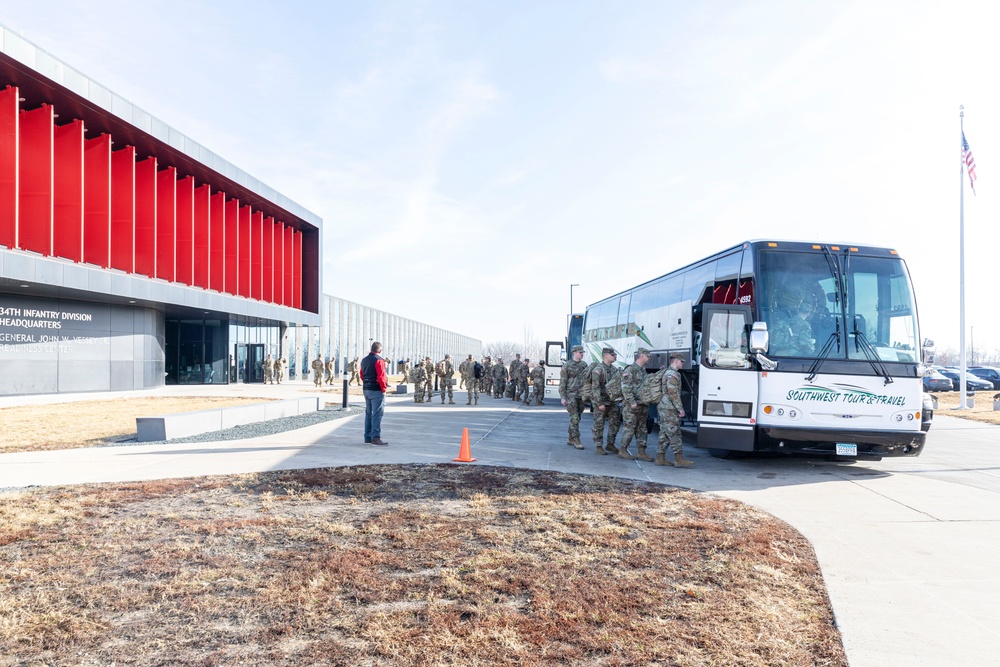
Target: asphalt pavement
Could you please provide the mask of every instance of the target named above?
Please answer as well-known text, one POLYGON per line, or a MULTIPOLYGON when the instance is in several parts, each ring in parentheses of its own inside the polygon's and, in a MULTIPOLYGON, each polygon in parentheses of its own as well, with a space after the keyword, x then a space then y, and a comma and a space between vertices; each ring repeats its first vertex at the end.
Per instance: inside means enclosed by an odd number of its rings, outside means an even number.
MULTIPOLYGON (((1000 580, 994 560, 1000 551, 1000 427, 975 423, 938 413, 921 457, 850 463, 808 458, 775 457, 721 460, 687 444, 685 453, 697 466, 685 470, 594 454, 592 444, 582 451, 566 446, 567 412, 553 401, 542 407, 517 405, 508 399, 481 398, 478 406, 467 406, 465 391, 455 393, 456 405, 413 403, 411 396, 388 396, 382 435, 388 448, 363 444, 363 416, 338 419, 302 429, 252 439, 192 444, 164 444, 0 454, 0 488, 128 481, 299 468, 387 463, 446 463, 458 456, 463 430, 468 428, 474 465, 499 465, 634 478, 711 492, 759 507, 796 527, 815 547, 851 666, 1000 665, 1000 580)), ((172 387, 117 395, 232 395, 288 397, 313 394, 311 383, 291 382, 279 386, 247 385, 172 387)), ((109 393, 1 398, 0 406, 109 398, 109 393)), ((589 441, 590 414, 580 423, 585 443, 589 441)), ((350 396, 351 405, 364 405, 360 397, 350 396)), ((324 390, 324 400, 340 400, 324 390)))

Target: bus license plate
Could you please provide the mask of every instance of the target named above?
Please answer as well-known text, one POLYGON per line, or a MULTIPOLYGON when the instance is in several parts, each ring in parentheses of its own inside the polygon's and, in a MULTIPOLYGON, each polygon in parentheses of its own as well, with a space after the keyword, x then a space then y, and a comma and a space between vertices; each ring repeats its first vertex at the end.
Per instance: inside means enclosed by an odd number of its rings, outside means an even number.
POLYGON ((836 443, 836 456, 846 456, 857 457, 857 444, 852 444, 836 443))

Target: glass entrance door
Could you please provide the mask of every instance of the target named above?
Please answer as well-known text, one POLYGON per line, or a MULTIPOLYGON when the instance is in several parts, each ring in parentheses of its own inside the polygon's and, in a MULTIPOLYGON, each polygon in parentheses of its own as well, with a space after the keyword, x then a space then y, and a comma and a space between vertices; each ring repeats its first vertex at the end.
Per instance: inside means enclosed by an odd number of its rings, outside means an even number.
POLYGON ((264 383, 263 365, 265 344, 258 344, 236 343, 235 348, 236 376, 239 383, 264 383))

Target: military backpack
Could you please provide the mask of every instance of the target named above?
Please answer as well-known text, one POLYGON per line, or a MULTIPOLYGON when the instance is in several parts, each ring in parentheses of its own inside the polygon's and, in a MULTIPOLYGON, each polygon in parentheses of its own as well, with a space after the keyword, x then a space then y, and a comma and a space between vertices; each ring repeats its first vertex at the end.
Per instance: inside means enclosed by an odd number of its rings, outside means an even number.
POLYGON ((661 380, 666 368, 664 368, 654 373, 647 373, 640 387, 638 394, 638 401, 643 404, 650 405, 658 403, 663 395, 661 380))

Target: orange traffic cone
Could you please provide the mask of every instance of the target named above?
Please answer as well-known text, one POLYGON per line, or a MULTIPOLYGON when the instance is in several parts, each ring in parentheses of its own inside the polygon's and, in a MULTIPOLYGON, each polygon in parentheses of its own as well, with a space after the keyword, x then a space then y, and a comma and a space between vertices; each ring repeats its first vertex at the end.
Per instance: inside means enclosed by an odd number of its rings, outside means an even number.
POLYGON ((469 437, 468 428, 464 428, 460 448, 459 458, 452 459, 455 462, 472 462, 477 460, 471 457, 470 442, 469 437))

